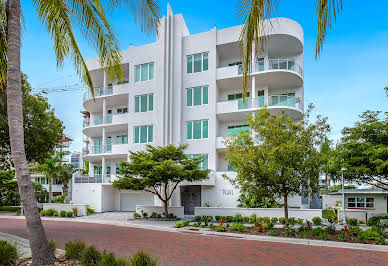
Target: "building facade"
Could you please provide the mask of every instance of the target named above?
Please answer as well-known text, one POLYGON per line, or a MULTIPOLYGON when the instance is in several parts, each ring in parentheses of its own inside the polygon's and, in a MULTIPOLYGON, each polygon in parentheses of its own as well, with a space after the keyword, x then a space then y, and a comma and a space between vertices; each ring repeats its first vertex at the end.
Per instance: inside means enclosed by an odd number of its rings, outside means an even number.
MULTIPOLYGON (((202 167, 213 170, 208 180, 196 183, 184 183, 179 186, 170 202, 170 206, 185 206, 185 214, 192 214, 194 206, 206 205, 232 207, 237 205, 238 191, 221 175, 226 174, 232 177, 236 174, 225 159, 224 137, 247 129, 246 116, 265 106, 273 113, 284 109, 290 117, 297 120, 303 112, 304 101, 303 72, 303 31, 299 24, 294 21, 284 18, 271 19, 265 23, 266 43, 258 56, 252 59, 248 101, 242 102, 242 72, 238 42, 242 26, 237 26, 219 30, 215 27, 206 32, 191 35, 181 14, 174 15, 169 5, 167 15, 161 19, 157 40, 153 43, 138 47, 130 47, 122 52, 124 75, 124 81, 110 80, 96 57, 86 61, 95 85, 95 101, 89 92, 85 93, 83 106, 85 145, 82 154, 82 160, 89 162, 89 175, 76 175, 73 179, 73 202, 91 204, 99 211, 119 210, 123 211, 134 210, 136 205, 161 204, 152 194, 117 190, 113 189, 111 184, 119 170, 120 162, 128 160, 128 152, 144 149, 145 145, 189 144, 187 154, 203 157, 202 167)), ((297 198, 294 205, 300 206, 301 200, 297 198)))

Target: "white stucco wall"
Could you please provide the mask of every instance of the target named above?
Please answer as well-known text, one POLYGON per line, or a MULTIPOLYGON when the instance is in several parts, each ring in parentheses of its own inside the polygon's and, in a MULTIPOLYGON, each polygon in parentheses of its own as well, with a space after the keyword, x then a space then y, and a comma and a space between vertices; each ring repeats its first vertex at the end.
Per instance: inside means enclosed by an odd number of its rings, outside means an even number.
MULTIPOLYGON (((73 211, 73 208, 77 208, 78 210, 78 216, 86 216, 87 214, 87 205, 85 204, 67 204, 49 203, 43 203, 43 210, 52 209, 53 209, 59 212, 63 210, 67 212, 69 211, 73 211)), ((74 216, 74 213, 73 214, 74 216)))

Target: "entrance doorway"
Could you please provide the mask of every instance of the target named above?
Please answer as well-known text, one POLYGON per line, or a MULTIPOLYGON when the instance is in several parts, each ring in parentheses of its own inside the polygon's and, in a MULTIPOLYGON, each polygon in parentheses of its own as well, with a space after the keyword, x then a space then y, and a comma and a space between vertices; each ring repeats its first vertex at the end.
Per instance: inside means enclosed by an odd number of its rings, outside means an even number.
POLYGON ((199 185, 195 185, 191 186, 182 186, 180 187, 181 193, 181 204, 184 208, 184 214, 187 215, 194 215, 194 207, 200 207, 201 205, 201 186, 199 185))

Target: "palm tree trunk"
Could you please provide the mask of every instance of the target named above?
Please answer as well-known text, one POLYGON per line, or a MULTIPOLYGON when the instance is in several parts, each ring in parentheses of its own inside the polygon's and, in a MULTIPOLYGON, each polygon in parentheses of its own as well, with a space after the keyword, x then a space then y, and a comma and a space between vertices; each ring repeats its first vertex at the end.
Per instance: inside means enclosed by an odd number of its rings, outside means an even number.
POLYGON ((22 106, 21 79, 20 64, 20 49, 21 37, 20 33, 21 27, 20 23, 21 15, 21 9, 20 0, 7 0, 7 7, 6 5, 8 27, 7 34, 8 55, 7 74, 7 109, 11 150, 11 154, 14 165, 21 200, 24 210, 26 223, 33 260, 33 265, 46 265, 54 262, 55 258, 53 253, 49 247, 36 202, 34 189, 32 183, 28 169, 24 145, 24 136, 22 106))
POLYGON ((49 198, 48 202, 51 203, 52 203, 52 178, 49 177, 48 179, 49 181, 49 198))
POLYGON ((328 195, 328 174, 326 171, 325 178, 325 194, 328 195))
POLYGON ((284 215, 286 223, 288 224, 288 198, 286 194, 284 197, 284 215))

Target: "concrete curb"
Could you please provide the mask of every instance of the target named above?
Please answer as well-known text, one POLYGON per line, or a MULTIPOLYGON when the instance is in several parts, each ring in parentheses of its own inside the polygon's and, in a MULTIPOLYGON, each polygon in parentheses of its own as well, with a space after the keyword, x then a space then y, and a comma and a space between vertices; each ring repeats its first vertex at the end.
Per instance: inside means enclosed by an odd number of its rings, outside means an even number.
MULTIPOLYGON (((98 220, 94 219, 76 219, 62 218, 42 217, 42 220, 55 221, 77 222, 99 224, 119 226, 152 230, 180 233, 189 233, 207 236, 230 237, 247 240, 275 242, 281 243, 296 244, 314 246, 318 246, 335 248, 358 249, 362 250, 379 251, 388 252, 388 245, 378 245, 355 243, 340 242, 319 240, 305 239, 292 238, 276 237, 256 235, 251 235, 234 233, 209 231, 199 229, 196 231, 185 228, 179 228, 162 226, 131 224, 125 221, 98 220)), ((24 219, 24 217, 6 216, 0 216, 0 218, 20 219, 24 219)))

